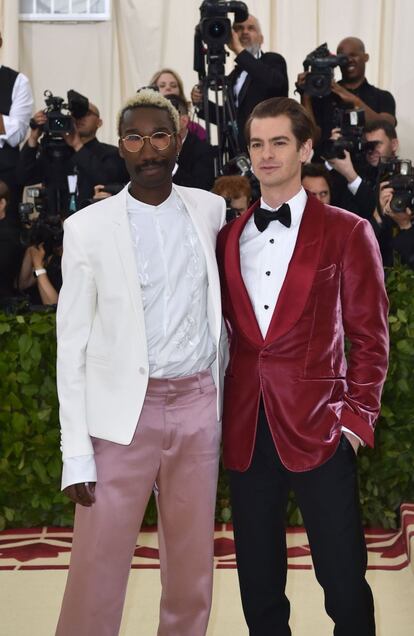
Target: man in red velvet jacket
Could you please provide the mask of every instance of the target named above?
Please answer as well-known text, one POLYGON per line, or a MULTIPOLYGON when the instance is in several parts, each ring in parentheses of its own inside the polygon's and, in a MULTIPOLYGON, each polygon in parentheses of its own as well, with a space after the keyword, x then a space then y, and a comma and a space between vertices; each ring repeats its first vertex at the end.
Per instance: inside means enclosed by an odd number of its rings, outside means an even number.
POLYGON ((381 390, 386 376, 388 344, 387 303, 381 260, 376 240, 368 222, 346 211, 319 203, 301 187, 301 164, 309 158, 312 145, 312 124, 306 112, 295 100, 283 97, 270 99, 256 106, 245 128, 254 173, 260 181, 262 197, 246 214, 224 227, 218 238, 218 258, 222 281, 224 314, 231 336, 231 356, 225 380, 223 427, 225 465, 229 469, 238 570, 243 607, 251 636, 289 636, 289 602, 285 595, 287 564, 284 520, 288 491, 293 487, 304 519, 318 581, 324 589, 326 611, 335 623, 335 636, 373 636, 375 632, 373 597, 365 577, 367 558, 358 500, 356 453, 360 443, 373 447, 374 425, 379 413, 381 390), (351 344, 347 363, 344 352, 344 334, 351 344))

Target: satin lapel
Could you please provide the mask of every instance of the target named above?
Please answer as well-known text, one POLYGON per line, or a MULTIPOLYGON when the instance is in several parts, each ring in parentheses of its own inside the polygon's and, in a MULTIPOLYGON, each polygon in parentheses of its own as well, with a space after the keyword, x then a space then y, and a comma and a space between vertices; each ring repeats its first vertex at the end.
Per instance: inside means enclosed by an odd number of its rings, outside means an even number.
POLYGON ((127 187, 117 195, 111 201, 114 205, 112 217, 114 225, 114 238, 125 275, 133 308, 137 318, 137 325, 141 329, 144 340, 146 340, 144 314, 140 286, 132 242, 130 229, 127 212, 127 206, 126 199, 127 187))
POLYGON ((263 342, 263 338, 241 273, 240 258, 239 240, 243 230, 247 222, 260 202, 258 199, 247 212, 233 222, 228 233, 227 240, 225 247, 224 262, 226 281, 228 291, 234 311, 234 315, 235 319, 238 323, 240 329, 250 341, 256 345, 262 346, 263 342))
POLYGON ((308 198, 303 215, 295 247, 281 291, 266 336, 265 343, 268 344, 288 332, 300 318, 306 305, 320 257, 324 233, 325 216, 322 204, 308 198))

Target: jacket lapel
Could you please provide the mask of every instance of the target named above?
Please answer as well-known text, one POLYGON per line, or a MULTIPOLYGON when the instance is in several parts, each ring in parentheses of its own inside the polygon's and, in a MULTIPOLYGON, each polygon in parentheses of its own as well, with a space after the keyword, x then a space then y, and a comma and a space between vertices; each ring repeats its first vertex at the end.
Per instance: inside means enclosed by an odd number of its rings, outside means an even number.
POLYGON ((234 318, 238 323, 240 329, 251 342, 256 346, 262 346, 263 342, 263 338, 241 273, 239 241, 241 235, 247 222, 254 212, 260 203, 259 199, 250 208, 247 212, 233 222, 230 227, 225 247, 224 260, 224 267, 228 292, 234 312, 234 318))
POLYGON ((315 273, 319 262, 324 232, 325 215, 323 206, 312 197, 308 197, 307 203, 305 207, 293 255, 283 284, 279 296, 265 340, 266 345, 288 332, 300 318, 304 310, 312 285, 315 273))
POLYGON ((239 107, 246 95, 250 84, 251 82, 251 77, 248 73, 239 93, 238 98, 238 105, 239 107))

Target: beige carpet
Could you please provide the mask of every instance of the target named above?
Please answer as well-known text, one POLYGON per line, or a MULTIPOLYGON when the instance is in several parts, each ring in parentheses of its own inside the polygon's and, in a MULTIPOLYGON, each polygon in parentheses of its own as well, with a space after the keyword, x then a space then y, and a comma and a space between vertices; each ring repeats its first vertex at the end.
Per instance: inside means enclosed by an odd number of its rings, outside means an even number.
MULTIPOLYGON (((0 534, 0 636, 49 636, 53 635, 65 582, 70 551, 71 533, 69 529, 37 529, 6 531, 0 534)), ((378 636, 414 636, 414 505, 405 505, 402 512, 402 528, 399 532, 367 531, 366 535, 369 553, 368 579, 375 595, 378 636)), ((296 529, 288 533, 289 557, 288 594, 292 604, 291 628, 294 636, 328 636, 332 634, 332 623, 324 614, 322 593, 315 580, 305 532, 296 529)), ((132 568, 121 632, 121 636, 155 636, 160 589, 156 532, 147 531, 140 534, 132 568)), ((240 605, 231 529, 222 525, 216 532, 216 545, 214 598, 208 636, 247 636, 240 605)))

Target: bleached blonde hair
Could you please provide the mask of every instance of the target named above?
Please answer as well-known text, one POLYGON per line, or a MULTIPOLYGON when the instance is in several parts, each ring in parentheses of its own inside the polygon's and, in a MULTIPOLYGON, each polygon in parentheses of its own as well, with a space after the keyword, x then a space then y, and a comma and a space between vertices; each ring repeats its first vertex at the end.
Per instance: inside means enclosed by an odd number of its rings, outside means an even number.
POLYGON ((147 107, 156 108, 167 111, 171 121, 175 133, 178 133, 180 129, 180 124, 179 115, 172 103, 157 91, 150 88, 144 88, 139 91, 125 103, 118 115, 117 123, 118 125, 118 134, 121 138, 121 126, 126 112, 138 108, 147 107))

